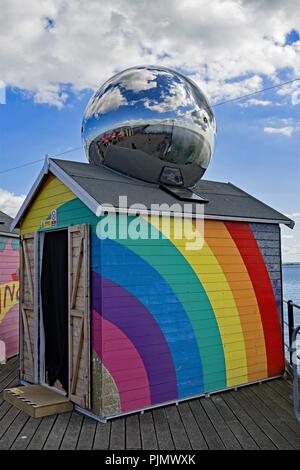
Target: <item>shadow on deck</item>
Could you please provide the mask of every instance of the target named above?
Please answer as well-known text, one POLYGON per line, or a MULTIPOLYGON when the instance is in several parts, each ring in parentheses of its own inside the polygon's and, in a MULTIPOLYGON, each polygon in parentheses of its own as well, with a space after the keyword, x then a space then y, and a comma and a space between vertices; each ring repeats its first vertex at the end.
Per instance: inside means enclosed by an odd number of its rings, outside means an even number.
MULTIPOLYGON (((0 450, 11 449, 19 450, 24 449, 109 449, 113 450, 130 449, 164 450, 239 449, 281 449, 300 449, 300 427, 293 415, 292 390, 291 383, 284 380, 276 380, 260 385, 254 385, 235 391, 226 392, 207 398, 196 399, 181 403, 177 406, 173 405, 113 420, 105 424, 101 424, 74 411, 69 413, 38 419, 31 418, 9 404, 0 395, 0 450)), ((17 358, 13 358, 4 366, 0 366, 0 390, 18 384, 17 358)))

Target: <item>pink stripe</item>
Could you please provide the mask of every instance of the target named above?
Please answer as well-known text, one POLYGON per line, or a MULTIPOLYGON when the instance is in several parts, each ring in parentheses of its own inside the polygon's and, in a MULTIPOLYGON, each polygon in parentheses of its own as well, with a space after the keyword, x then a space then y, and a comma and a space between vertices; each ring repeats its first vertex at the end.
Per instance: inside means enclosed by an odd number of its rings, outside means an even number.
POLYGON ((130 340, 125 336, 123 332, 112 323, 102 318, 94 309, 92 312, 92 346, 108 371, 112 376, 115 382, 120 396, 121 408, 121 412, 128 412, 139 409, 142 409, 151 405, 150 389, 148 377, 142 360, 138 352, 130 340), (113 346, 117 344, 122 344, 122 353, 120 356, 120 351, 113 346), (101 346, 101 326, 102 328, 102 349, 101 346))

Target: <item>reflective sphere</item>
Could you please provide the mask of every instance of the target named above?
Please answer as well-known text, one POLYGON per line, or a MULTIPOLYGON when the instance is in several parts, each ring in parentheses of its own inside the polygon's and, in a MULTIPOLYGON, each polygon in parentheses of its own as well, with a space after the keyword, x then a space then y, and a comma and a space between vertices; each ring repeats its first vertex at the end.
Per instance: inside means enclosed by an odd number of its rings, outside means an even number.
POLYGON ((83 118, 82 133, 86 154, 90 163, 107 166, 125 174, 145 181, 183 187, 191 187, 201 178, 208 166, 213 153, 216 133, 216 124, 213 112, 204 94, 193 81, 179 73, 162 67, 148 66, 141 66, 128 69, 114 76, 99 88, 88 104, 83 118))

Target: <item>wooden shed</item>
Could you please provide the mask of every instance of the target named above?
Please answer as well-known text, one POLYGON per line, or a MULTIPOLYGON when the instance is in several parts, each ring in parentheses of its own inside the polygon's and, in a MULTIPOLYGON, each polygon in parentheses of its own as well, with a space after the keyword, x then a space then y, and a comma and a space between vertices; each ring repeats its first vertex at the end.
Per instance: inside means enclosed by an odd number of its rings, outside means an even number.
POLYGON ((0 211, 0 363, 3 363, 7 359, 17 354, 19 349, 19 259, 19 236, 16 230, 12 232, 10 228, 13 219, 4 213, 0 211))
MULTIPOLYGON (((180 205, 184 203, 158 186, 137 181, 103 167, 82 163, 50 159, 46 161, 43 169, 14 222, 21 232, 21 379, 27 383, 37 383, 63 389, 79 409, 100 419, 104 419, 281 376, 284 372, 280 223, 293 227, 290 219, 231 184, 200 180, 195 189, 196 194, 210 201, 205 205, 203 246, 195 251, 186 248, 186 233, 180 240, 164 228, 164 220, 168 215, 165 209, 154 211, 152 204, 180 205), (118 228, 114 234, 103 233, 103 218, 118 220, 118 228), (149 236, 139 237, 128 234, 133 228, 149 236), (127 206, 120 207, 119 195, 126 195, 127 206), (137 213, 132 204, 142 204, 147 208, 137 213)), ((191 231, 202 224, 192 203, 190 208, 191 231)), ((176 210, 170 210, 172 230, 176 228, 180 219, 176 210)))

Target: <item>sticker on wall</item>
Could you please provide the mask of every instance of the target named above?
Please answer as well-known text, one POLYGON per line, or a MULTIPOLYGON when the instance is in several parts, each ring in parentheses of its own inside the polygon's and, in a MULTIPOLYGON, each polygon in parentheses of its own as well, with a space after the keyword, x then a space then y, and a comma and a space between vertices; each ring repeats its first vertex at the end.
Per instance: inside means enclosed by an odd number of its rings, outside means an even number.
POLYGON ((53 211, 52 209, 50 216, 44 221, 42 221, 41 226, 45 228, 53 227, 57 226, 57 212, 55 208, 53 211))

